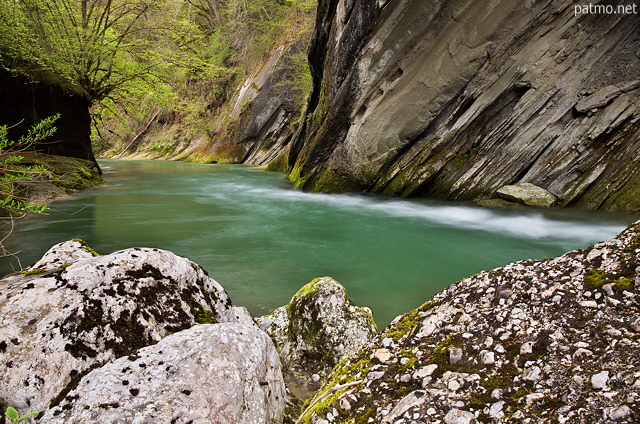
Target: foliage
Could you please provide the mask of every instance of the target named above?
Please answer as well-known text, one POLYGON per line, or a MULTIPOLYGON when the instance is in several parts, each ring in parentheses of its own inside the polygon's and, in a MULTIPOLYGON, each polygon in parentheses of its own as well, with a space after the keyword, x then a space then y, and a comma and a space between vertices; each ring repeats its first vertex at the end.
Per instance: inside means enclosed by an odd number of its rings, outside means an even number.
MULTIPOLYGON (((137 147, 144 135, 160 125, 176 123, 186 130, 182 139, 190 139, 202 135, 209 139, 216 134, 221 109, 247 72, 258 67, 276 40, 291 40, 308 31, 312 24, 316 0, 0 0, 0 66, 33 79, 50 81, 90 100, 94 121, 93 140, 108 139, 111 145, 103 149, 121 152, 137 147)), ((300 52, 295 74, 290 80, 296 93, 308 82, 304 52, 300 52)))
POLYGON ((16 409, 12 407, 8 407, 5 413, 5 416, 14 424, 16 424, 27 418, 37 416, 38 414, 39 413, 35 412, 30 413, 20 416, 16 409))
POLYGON ((0 216, 12 216, 24 213, 41 213, 47 210, 47 206, 30 203, 18 193, 18 187, 20 183, 37 179, 43 175, 45 169, 39 165, 26 166, 19 164, 23 158, 20 153, 54 134, 56 130, 54 124, 61 115, 57 114, 42 120, 36 124, 24 135, 17 141, 7 139, 8 126, 0 124, 0 216))

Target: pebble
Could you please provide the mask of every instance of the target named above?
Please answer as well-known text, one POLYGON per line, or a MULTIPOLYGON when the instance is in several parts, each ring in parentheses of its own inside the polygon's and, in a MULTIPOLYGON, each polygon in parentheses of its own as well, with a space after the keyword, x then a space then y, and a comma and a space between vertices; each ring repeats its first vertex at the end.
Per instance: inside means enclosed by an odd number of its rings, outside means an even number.
POLYGON ((617 421, 624 420, 632 414, 632 410, 626 405, 615 407, 605 408, 604 412, 606 417, 613 420, 617 421))
POLYGON ((529 381, 537 381, 541 379, 542 375, 541 376, 542 372, 541 370, 538 366, 534 366, 529 368, 526 368, 522 375, 522 379, 529 381))
POLYGON ((428 376, 432 375, 434 371, 438 368, 438 364, 430 364, 426 366, 419 369, 413 374, 413 378, 416 379, 421 379, 428 376))
POLYGON ((591 385, 596 389, 600 389, 604 390, 607 388, 607 384, 609 379, 609 372, 607 371, 603 371, 592 375, 592 376, 590 380, 591 381, 591 385))
POLYGON ((378 379, 382 377, 384 375, 384 371, 372 371, 367 374, 367 379, 372 380, 378 379))
POLYGON ((452 409, 445 414, 444 420, 445 424, 470 424, 475 418, 474 414, 470 412, 457 409, 452 409))
POLYGON ((454 347, 450 347, 452 348, 449 348, 449 362, 451 365, 455 364, 461 360, 462 358, 463 352, 461 348, 454 347))
POLYGON ((532 341, 528 341, 528 342, 523 343, 520 348, 520 353, 521 355, 530 354, 533 352, 533 347, 535 344, 536 343, 532 341))
POLYGON ((500 419, 505 415, 502 411, 505 401, 499 401, 492 404, 489 410, 489 413, 492 417, 500 419))
POLYGON ((494 364, 495 362, 495 356, 494 352, 484 350, 480 352, 480 360, 483 364, 487 365, 494 364))
POLYGON ((598 303, 594 301, 588 300, 590 301, 583 301, 579 302, 580 306, 593 308, 597 308, 598 307, 598 303))

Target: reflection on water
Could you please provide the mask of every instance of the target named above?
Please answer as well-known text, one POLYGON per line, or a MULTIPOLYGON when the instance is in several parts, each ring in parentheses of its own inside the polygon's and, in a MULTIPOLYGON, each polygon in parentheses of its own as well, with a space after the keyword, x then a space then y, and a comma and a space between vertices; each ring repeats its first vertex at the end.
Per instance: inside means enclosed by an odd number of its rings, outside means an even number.
MULTIPOLYGON (((287 302, 299 287, 316 277, 328 275, 345 285, 356 304, 370 305, 379 324, 386 324, 395 316, 419 305, 449 284, 467 276, 520 259, 550 257, 606 239, 616 234, 635 218, 573 211, 498 211, 458 204, 352 195, 311 194, 293 190, 284 175, 246 167, 165 162, 101 161, 107 183, 101 188, 82 193, 69 200, 52 203, 49 215, 23 219, 5 244, 10 250, 19 251, 23 266, 36 260, 53 244, 73 238, 83 238, 98 252, 106 253, 129 247, 153 247, 171 250, 200 264, 227 289, 234 303, 246 306, 255 314, 263 314, 287 302)), ((11 272, 6 263, 0 271, 11 272)))

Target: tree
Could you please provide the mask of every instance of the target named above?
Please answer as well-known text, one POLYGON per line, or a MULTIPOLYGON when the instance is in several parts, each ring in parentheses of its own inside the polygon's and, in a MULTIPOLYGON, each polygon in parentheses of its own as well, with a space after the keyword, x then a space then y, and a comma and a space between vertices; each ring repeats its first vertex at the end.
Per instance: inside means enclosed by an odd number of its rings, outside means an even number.
POLYGON ((0 45, 4 46, 0 51, 2 62, 13 70, 37 78, 45 72, 58 76, 92 102, 101 101, 132 81, 155 83, 153 71, 158 64, 153 59, 152 39, 146 35, 150 31, 144 18, 162 8, 166 1, 158 0, 0 0, 0 45))

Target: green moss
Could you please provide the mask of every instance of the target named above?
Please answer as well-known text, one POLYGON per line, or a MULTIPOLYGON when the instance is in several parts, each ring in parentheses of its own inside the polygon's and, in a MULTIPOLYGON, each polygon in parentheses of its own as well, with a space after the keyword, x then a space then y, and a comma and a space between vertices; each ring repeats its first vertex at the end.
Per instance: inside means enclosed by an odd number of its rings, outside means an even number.
POLYGON ((299 165, 294 167, 288 176, 289 180, 293 183, 293 187, 298 189, 302 188, 305 184, 306 182, 306 178, 301 177, 301 168, 299 165))
POLYGON ((389 326, 389 328, 385 333, 385 337, 388 337, 394 340, 399 340, 405 336, 410 334, 417 327, 421 321, 421 313, 435 306, 435 303, 428 302, 406 314, 396 323, 389 326))
POLYGON ((95 257, 100 256, 97 252, 90 247, 88 245, 85 241, 77 238, 75 238, 71 240, 80 243, 83 249, 91 254, 95 257))
POLYGON ((607 277, 607 275, 605 271, 601 269, 593 269, 588 272, 584 277, 584 285, 585 289, 589 290, 593 290, 601 288, 605 284, 611 282, 607 277))
POLYGON ((215 316, 212 311, 204 308, 200 305, 198 303, 195 307, 191 305, 191 311, 194 316, 195 321, 200 324, 213 324, 217 323, 215 316))
POLYGON ((316 278, 299 289, 293 297, 293 299, 307 297, 315 293, 320 289, 315 284, 325 278, 331 278, 329 277, 319 277, 321 278, 316 278))
MULTIPOLYGON (((330 375, 328 380, 324 385, 320 391, 306 401, 302 409, 304 410, 318 398, 323 396, 336 385, 349 383, 363 378, 369 371, 372 364, 369 359, 370 351, 367 349, 361 350, 356 358, 345 358, 338 363, 330 375)), ((303 416, 300 422, 304 424, 310 423, 311 417, 314 413, 319 415, 336 401, 340 395, 353 387, 348 387, 337 391, 327 396, 319 402, 303 416)))
POLYGON ((621 278, 614 283, 613 287, 614 291, 618 294, 622 294, 623 291, 631 289, 634 285, 632 280, 628 278, 621 278))
POLYGON ((606 284, 613 284, 613 289, 617 295, 621 295, 623 291, 632 289, 634 286, 634 282, 631 278, 622 277, 617 279, 608 274, 603 269, 592 269, 584 277, 584 287, 588 290, 594 290, 599 289, 606 284))

